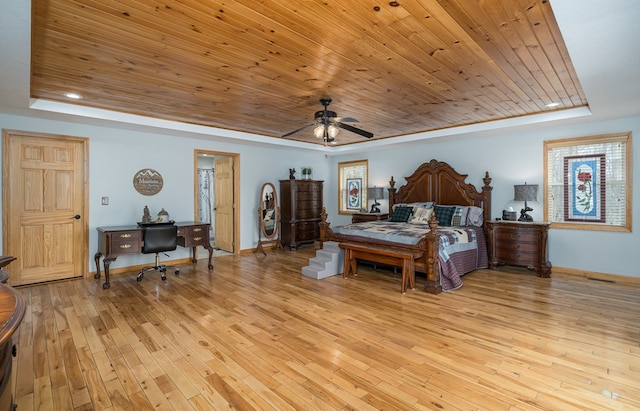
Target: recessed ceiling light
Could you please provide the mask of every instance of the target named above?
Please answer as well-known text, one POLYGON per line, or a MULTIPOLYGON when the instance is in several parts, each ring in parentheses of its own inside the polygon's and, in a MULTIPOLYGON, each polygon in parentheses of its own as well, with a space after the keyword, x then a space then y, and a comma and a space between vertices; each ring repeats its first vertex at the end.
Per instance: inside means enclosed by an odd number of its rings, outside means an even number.
POLYGON ((546 103, 546 107, 551 108, 559 106, 559 103, 555 102, 552 102, 547 104, 546 103))
POLYGON ((80 99, 84 98, 80 94, 72 92, 65 92, 63 95, 68 98, 73 99, 80 99))

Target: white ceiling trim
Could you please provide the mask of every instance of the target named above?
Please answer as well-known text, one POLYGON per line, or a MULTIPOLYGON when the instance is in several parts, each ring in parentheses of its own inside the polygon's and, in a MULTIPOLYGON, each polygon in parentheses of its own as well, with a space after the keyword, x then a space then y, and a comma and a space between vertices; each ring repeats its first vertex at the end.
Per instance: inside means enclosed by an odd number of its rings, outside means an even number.
POLYGON ((159 119, 113 111, 93 108, 41 99, 32 99, 30 107, 37 110, 110 121, 121 123, 139 125, 231 139, 291 147, 301 148, 319 151, 341 153, 361 150, 428 139, 530 125, 589 116, 592 114, 588 107, 564 110, 555 110, 545 113, 455 127, 380 140, 367 141, 357 144, 338 146, 324 146, 242 132, 179 122, 159 119))

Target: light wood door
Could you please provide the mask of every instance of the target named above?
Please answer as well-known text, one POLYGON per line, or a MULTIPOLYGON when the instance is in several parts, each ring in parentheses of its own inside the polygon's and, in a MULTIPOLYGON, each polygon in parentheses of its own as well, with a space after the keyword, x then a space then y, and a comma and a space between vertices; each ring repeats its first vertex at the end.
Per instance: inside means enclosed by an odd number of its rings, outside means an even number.
POLYGON ((17 257, 17 261, 11 265, 10 285, 21 285, 83 276, 88 266, 87 244, 88 240, 87 222, 86 179, 87 140, 80 138, 5 130, 3 134, 3 254, 17 257))
POLYGON ((235 230, 234 225, 234 169, 234 157, 217 158, 214 162, 214 207, 215 211, 214 234, 214 243, 217 248, 230 252, 234 252, 234 242, 233 234, 235 230))

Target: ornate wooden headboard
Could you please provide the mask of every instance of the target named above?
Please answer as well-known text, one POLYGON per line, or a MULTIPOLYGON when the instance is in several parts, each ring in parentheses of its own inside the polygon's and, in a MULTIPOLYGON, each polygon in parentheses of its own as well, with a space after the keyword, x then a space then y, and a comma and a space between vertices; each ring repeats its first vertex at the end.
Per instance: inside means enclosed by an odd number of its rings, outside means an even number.
POLYGON ((392 210, 393 204, 420 202, 431 202, 442 205, 473 205, 483 209, 484 221, 491 220, 491 179, 487 171, 483 179, 484 185, 481 191, 477 191, 474 185, 465 182, 468 175, 456 172, 449 164, 434 159, 419 166, 413 174, 406 178, 407 183, 396 190, 394 178, 391 176, 389 192, 389 209, 392 210))

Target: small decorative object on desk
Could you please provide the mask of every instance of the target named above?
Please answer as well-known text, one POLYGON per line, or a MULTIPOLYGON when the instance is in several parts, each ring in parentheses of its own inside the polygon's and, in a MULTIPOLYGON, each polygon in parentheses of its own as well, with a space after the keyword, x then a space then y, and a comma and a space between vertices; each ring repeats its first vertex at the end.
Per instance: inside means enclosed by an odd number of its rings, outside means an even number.
POLYGON ((305 179, 310 180, 312 177, 312 168, 310 167, 303 167, 301 168, 302 172, 302 176, 304 180, 305 179))
POLYGON ((290 168, 289 171, 289 179, 295 179, 295 175, 296 171, 295 168, 290 168))
POLYGON ((152 221, 149 210, 147 206, 145 206, 143 212, 142 223, 147 224, 152 222, 152 221))
POLYGON ((169 222, 170 220, 168 212, 163 209, 165 208, 162 208, 157 217, 157 222, 169 222))

